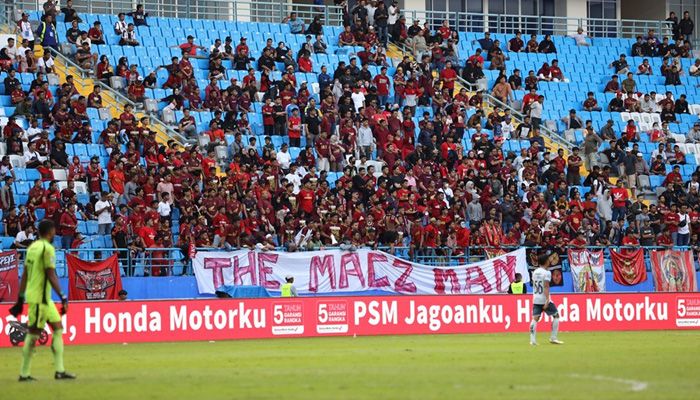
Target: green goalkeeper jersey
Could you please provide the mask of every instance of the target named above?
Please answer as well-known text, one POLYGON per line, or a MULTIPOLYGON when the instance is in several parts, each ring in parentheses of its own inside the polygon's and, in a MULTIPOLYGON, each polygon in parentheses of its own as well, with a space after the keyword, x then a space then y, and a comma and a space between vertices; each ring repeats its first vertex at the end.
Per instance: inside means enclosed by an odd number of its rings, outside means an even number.
POLYGON ((46 304, 51 301, 51 286, 46 273, 47 269, 55 269, 55 248, 51 243, 43 239, 40 239, 31 244, 27 250, 24 263, 27 273, 27 284, 25 294, 25 300, 27 303, 40 304, 46 304))

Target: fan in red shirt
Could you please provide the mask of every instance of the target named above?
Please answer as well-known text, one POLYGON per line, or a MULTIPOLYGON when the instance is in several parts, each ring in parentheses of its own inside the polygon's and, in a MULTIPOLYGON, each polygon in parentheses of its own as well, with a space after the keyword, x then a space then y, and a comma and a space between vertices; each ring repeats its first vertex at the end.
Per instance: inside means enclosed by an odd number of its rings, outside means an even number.
POLYGON ((298 63, 299 71, 302 72, 307 73, 311 73, 313 68, 313 64, 309 54, 306 50, 299 56, 297 63, 298 63))
POLYGON ((316 195, 315 197, 315 193, 311 187, 311 183, 310 180, 305 183, 303 188, 298 192, 297 198, 298 210, 306 217, 310 217, 314 214, 316 195))
POLYGON ((145 87, 143 84, 143 77, 138 77, 133 83, 129 85, 128 90, 128 96, 131 101, 136 102, 142 102, 145 98, 145 87))
POLYGON ((450 96, 453 96, 454 92, 455 82, 458 76, 456 71, 452 67, 451 61, 447 61, 444 69, 440 73, 440 79, 443 80, 443 88, 449 89, 450 96))
POLYGON ((299 109, 295 108, 292 112, 292 116, 289 117, 287 123, 287 127, 289 139, 289 143, 290 147, 300 147, 301 143, 301 119, 299 116, 299 109))

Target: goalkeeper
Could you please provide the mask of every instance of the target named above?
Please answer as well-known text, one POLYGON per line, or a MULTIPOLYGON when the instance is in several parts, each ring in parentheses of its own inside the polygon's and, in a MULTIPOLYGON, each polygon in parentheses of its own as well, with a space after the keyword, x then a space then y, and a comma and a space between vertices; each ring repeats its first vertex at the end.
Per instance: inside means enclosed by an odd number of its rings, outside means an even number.
POLYGON ((21 281, 19 298, 16 304, 10 309, 10 313, 17 318, 22 312, 24 302, 28 302, 28 325, 29 331, 24 342, 23 355, 19 379, 20 382, 37 380, 31 376, 31 360, 38 337, 48 321, 52 329, 53 335, 51 348, 53 353, 56 380, 75 379, 75 375, 66 372, 63 363, 64 346, 62 337, 63 329, 61 321, 61 314, 65 314, 68 309, 68 302, 66 296, 62 293, 55 270, 55 250, 52 244, 56 229, 53 221, 44 220, 39 223, 39 239, 31 244, 27 249, 21 281), (61 297, 62 307, 60 314, 51 298, 51 288, 61 297))

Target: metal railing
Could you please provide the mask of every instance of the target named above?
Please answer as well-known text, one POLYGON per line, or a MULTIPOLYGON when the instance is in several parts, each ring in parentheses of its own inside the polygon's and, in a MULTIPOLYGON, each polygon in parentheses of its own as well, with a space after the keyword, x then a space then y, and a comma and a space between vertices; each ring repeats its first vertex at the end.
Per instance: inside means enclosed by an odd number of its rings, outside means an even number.
MULTIPOLYGON (((122 93, 101 81, 95 78, 91 75, 91 71, 86 71, 68 57, 52 48, 46 47, 43 51, 50 51, 54 58, 58 59, 62 62, 55 65, 60 68, 61 63, 65 66, 63 71, 65 75, 72 75, 71 70, 76 71, 80 77, 80 81, 87 78, 93 78, 94 84, 100 87, 103 92, 111 96, 103 96, 103 99, 107 101, 106 108, 122 113, 124 104, 129 104, 133 106, 135 110, 138 110, 137 104, 133 102, 122 93), (110 97, 115 100, 110 102, 110 97)), ((155 114, 150 114, 146 113, 149 117, 153 126, 161 131, 164 136, 160 138, 164 141, 173 140, 181 144, 187 143, 189 140, 170 126, 165 123, 155 114)))
MULTIPOLYGON (((70 254, 84 260, 103 260, 117 253, 122 276, 129 277, 193 275, 193 271, 190 260, 184 256, 184 252, 179 248, 152 248, 140 250, 104 248, 102 249, 83 249, 57 250, 56 270, 59 277, 67 277, 67 267, 65 254, 70 254)), ((376 250, 380 250, 406 260, 429 266, 455 266, 482 261, 493 256, 523 248, 529 251, 536 251, 543 248, 536 246, 531 247, 521 246, 508 246, 496 247, 475 246, 463 248, 455 248, 445 247, 414 249, 407 247, 377 247, 376 250)), ((636 250, 640 247, 619 246, 601 247, 589 246, 588 250, 603 250, 607 268, 611 268, 611 250, 636 250)), ((665 250, 669 248, 655 246, 642 247, 645 251, 644 256, 646 268, 650 271, 650 250, 665 250)), ((569 267, 568 259, 564 250, 561 259, 561 266, 567 272, 569 267)), ((225 251, 224 249, 200 248, 198 252, 215 251, 225 251)), ((23 268, 24 249, 20 249, 20 269, 23 268)), ((675 247, 674 250, 697 250, 687 247, 675 247)), ((695 270, 700 270, 697 261, 694 255, 695 270)), ((324 249, 338 249, 333 247, 325 247, 324 249)), ((285 251, 282 247, 277 251, 285 251)))
POLYGON ((461 32, 480 32, 487 31, 505 34, 513 34, 518 31, 528 34, 541 34, 564 35, 575 33, 580 26, 592 37, 618 38, 627 37, 633 37, 640 34, 645 34, 651 29, 662 35, 671 35, 671 27, 669 23, 664 21, 646 20, 580 18, 557 16, 537 16, 502 14, 492 14, 419 10, 402 10, 408 24, 417 19, 423 22, 427 21, 431 27, 437 27, 447 20, 452 28, 461 32))
MULTIPOLYGON (((149 17, 181 18, 257 22, 268 22, 279 23, 293 11, 307 24, 312 21, 315 16, 321 16, 323 24, 337 26, 342 25, 343 17, 343 8, 338 6, 318 6, 310 4, 294 4, 284 1, 272 2, 217 0, 141 0, 137 1, 127 0, 90 0, 86 1, 74 1, 74 9, 80 13, 116 15, 120 12, 134 12, 136 4, 142 4, 149 17)), ((14 6, 23 10, 42 10, 43 1, 35 0, 19 0, 14 2, 14 6)))
MULTIPOLYGON (((161 17, 243 21, 254 22, 279 22, 291 12, 296 12, 307 24, 316 16, 321 16, 325 25, 338 26, 343 24, 343 7, 335 6, 319 6, 311 4, 295 4, 284 1, 272 2, 239 1, 221 0, 144 0, 136 2, 132 0, 74 1, 74 8, 80 13, 105 14, 115 15, 120 12, 129 12, 134 10, 136 4, 142 4, 151 17, 161 17)), ((510 34, 520 31, 530 34, 546 34, 563 35, 574 33, 578 27, 583 27, 591 37, 631 37, 647 33, 649 29, 654 29, 660 35, 671 35, 671 26, 665 21, 620 19, 577 18, 556 16, 470 13, 403 9, 402 12, 409 24, 416 19, 427 22, 433 27, 437 27, 445 20, 449 21, 452 27, 459 31, 480 32, 487 30, 498 33, 510 34)), ((11 7, 27 10, 42 10, 43 0, 18 0, 12 2, 11 7)))

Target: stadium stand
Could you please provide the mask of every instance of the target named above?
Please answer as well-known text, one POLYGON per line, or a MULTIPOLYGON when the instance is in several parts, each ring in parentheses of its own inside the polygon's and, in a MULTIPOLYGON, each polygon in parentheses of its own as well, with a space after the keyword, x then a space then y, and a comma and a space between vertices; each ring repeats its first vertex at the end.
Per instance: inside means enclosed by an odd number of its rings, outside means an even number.
MULTIPOLYGON (((456 32, 446 23, 406 26, 402 18, 389 28, 375 17, 376 34, 361 9, 346 10, 347 29, 290 15, 280 23, 209 20, 79 13, 80 21, 68 21, 50 6, 26 14, 35 29, 37 56, 17 46, 18 57, 4 60, 0 93, 4 144, 2 165, 3 248, 22 242, 38 218, 54 218, 61 226, 61 248, 98 249, 118 248, 122 259, 162 248, 152 258, 186 260, 192 248, 283 247, 290 251, 319 248, 345 242, 358 246, 387 247, 407 257, 463 255, 466 248, 517 246, 552 247, 562 251, 569 246, 700 246, 700 204, 698 174, 700 127, 695 131, 700 104, 696 65, 683 46, 658 49, 666 40, 647 31, 641 41, 655 44, 649 53, 632 53, 636 39, 538 35, 523 35, 523 44, 511 41, 515 34, 456 32), (100 222, 96 210, 103 192, 112 194, 113 211, 100 222), (48 15, 58 16, 55 44, 41 37, 48 15), (625 53, 631 78, 618 61, 625 53)), ((143 274, 144 263, 128 263, 125 274, 143 274)), ((101 256, 87 251, 84 258, 101 256)))

